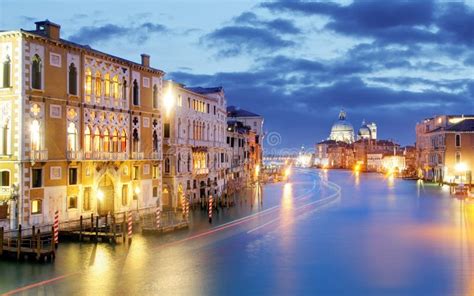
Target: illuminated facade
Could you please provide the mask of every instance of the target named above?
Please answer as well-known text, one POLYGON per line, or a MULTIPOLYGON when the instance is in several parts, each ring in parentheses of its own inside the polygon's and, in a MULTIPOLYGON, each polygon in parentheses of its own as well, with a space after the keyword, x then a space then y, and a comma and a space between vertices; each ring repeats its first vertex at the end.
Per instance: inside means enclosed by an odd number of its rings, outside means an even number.
POLYGON ((354 142, 354 130, 352 124, 346 120, 346 112, 342 109, 339 114, 339 116, 338 121, 334 123, 331 129, 331 132, 329 137, 328 140, 333 140, 339 142, 344 142, 349 144, 354 142))
POLYGON ((474 166, 474 151, 473 147, 474 139, 474 115, 443 115, 425 119, 416 125, 416 160, 418 172, 418 177, 428 180, 443 183, 472 183, 472 169, 474 166))
POLYGON ((0 223, 14 229, 20 224, 25 226, 51 224, 55 210, 60 212, 61 221, 77 219, 82 215, 98 214, 103 215, 155 206, 159 203, 161 191, 162 121, 159 101, 161 96, 163 72, 149 66, 149 56, 143 54, 141 64, 118 58, 60 38, 60 26, 48 21, 36 22, 36 31, 13 31, 0 33, 0 59, 9 67, 2 71, 0 94, 0 126, 1 130, 0 151, 0 223))
POLYGON ((220 87, 212 88, 188 88, 182 85, 168 81, 165 86, 165 91, 170 87, 172 109, 164 118, 164 155, 163 178, 163 206, 170 208, 179 208, 183 205, 184 197, 192 203, 198 203, 210 195, 221 196, 225 186, 226 170, 229 166, 229 161, 227 157, 226 132, 226 102, 224 90, 220 87))

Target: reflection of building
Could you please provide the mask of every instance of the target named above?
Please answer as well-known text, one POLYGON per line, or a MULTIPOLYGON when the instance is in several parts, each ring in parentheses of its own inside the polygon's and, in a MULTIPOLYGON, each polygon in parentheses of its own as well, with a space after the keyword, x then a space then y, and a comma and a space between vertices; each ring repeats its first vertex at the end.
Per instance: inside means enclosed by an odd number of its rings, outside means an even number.
POLYGON ((346 112, 342 109, 339 114, 339 119, 333 124, 329 138, 329 140, 332 140, 340 142, 350 143, 354 142, 354 130, 352 124, 346 120, 346 112))
POLYGON ((211 193, 220 195, 224 186, 225 170, 228 166, 228 162, 224 158, 226 151, 225 141, 226 131, 226 101, 223 88, 219 87, 213 88, 188 88, 176 83, 168 82, 165 86, 165 90, 170 86, 174 104, 173 110, 164 117, 164 155, 163 178, 163 206, 168 207, 182 207, 185 196, 192 202, 197 202, 208 197, 211 193))
POLYGON ((161 95, 163 72, 150 67, 149 56, 143 55, 140 64, 94 50, 88 47, 60 39, 60 26, 48 21, 36 22, 36 31, 13 31, 0 33, 0 57, 3 63, 0 97, 1 122, 0 167, 0 221, 6 222, 5 209, 7 203, 10 226, 14 228, 19 224, 25 225, 52 224, 54 212, 58 209, 61 221, 77 219, 82 215, 115 213, 133 209, 156 206, 161 190, 161 142, 162 138, 160 106, 158 102, 161 95))
POLYGON ((474 151, 473 147, 474 139, 474 115, 441 115, 432 118, 428 118, 416 125, 416 135, 417 167, 419 172, 419 176, 425 179, 438 182, 461 183, 472 183, 472 168, 474 165, 474 151))
POLYGON ((362 123, 361 127, 359 128, 357 140, 364 139, 371 139, 376 140, 377 138, 377 128, 376 124, 372 122, 372 123, 367 124, 364 119, 364 121, 362 123))

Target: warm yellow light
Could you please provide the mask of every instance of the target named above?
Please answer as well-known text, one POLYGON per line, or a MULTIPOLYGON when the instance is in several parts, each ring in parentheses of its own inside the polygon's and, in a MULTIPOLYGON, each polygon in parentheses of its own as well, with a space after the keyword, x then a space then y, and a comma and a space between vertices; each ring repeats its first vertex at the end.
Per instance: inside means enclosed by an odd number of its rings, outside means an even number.
POLYGON ((288 178, 291 174, 291 167, 288 167, 286 168, 284 173, 286 178, 288 178))
POLYGON ((104 193, 100 190, 98 190, 97 194, 97 198, 99 201, 103 201, 104 197, 104 193))
POLYGON ((139 187, 135 187, 135 189, 134 191, 136 192, 134 193, 138 195, 140 192, 140 188, 139 187))
POLYGON ((258 178, 260 170, 260 165, 256 165, 255 170, 255 174, 258 178))
POLYGON ((354 166, 354 170, 357 174, 359 172, 361 168, 360 165, 361 164, 357 164, 354 166))
POLYGON ((457 163, 455 166, 455 171, 462 173, 466 172, 468 169, 466 164, 464 163, 457 163))
POLYGON ((168 116, 173 108, 174 106, 174 100, 172 90, 172 85, 171 80, 170 83, 169 82, 168 87, 166 92, 163 98, 163 103, 166 111, 166 115, 168 116))

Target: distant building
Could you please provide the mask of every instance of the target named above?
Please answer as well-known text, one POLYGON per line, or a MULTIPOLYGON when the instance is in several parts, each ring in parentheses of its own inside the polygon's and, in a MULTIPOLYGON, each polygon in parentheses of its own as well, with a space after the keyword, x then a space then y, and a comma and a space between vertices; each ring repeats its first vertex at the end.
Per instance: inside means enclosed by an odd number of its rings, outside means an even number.
POLYGON ((329 140, 331 140, 339 142, 344 142, 349 144, 354 142, 354 129, 352 125, 349 121, 346 120, 346 112, 342 109, 339 114, 338 122, 337 120, 332 126, 330 135, 328 139, 329 140))
POLYGON ((418 176, 426 180, 444 183, 472 183, 472 169, 474 165, 474 151, 473 147, 474 139, 474 115, 441 115, 425 119, 416 125, 416 143, 417 163, 418 176))
POLYGON ((230 121, 237 121, 241 122, 244 126, 248 126, 254 135, 254 139, 252 139, 254 149, 252 153, 256 158, 256 163, 260 165, 262 163, 263 155, 263 143, 264 133, 263 129, 264 121, 264 117, 258 114, 240 108, 235 106, 227 106, 227 119, 230 121))
POLYGON ((358 140, 363 139, 369 139, 376 140, 377 138, 377 128, 376 124, 372 122, 367 124, 364 119, 361 126, 359 129, 357 138, 358 140))

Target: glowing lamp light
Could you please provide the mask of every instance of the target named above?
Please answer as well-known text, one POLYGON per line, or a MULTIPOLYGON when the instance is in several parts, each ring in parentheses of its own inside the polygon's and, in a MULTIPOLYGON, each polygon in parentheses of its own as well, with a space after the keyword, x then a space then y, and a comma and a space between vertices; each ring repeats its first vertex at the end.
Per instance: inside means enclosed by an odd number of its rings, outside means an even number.
POLYGON ((174 100, 172 91, 172 87, 171 80, 168 86, 167 90, 163 98, 163 103, 166 111, 166 115, 169 115, 174 106, 174 100))
POLYGON ((455 166, 455 171, 462 173, 466 172, 468 169, 466 164, 464 163, 457 163, 455 166))
POLYGON ((97 195, 97 197, 99 201, 103 201, 104 197, 104 193, 100 190, 98 190, 97 195))
POLYGON ((136 195, 140 194, 140 188, 138 187, 136 187, 134 191, 136 195))
POLYGON ((260 170, 260 165, 256 165, 255 170, 255 174, 258 178, 260 170))

